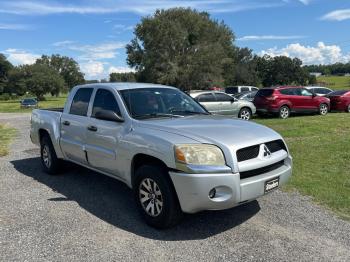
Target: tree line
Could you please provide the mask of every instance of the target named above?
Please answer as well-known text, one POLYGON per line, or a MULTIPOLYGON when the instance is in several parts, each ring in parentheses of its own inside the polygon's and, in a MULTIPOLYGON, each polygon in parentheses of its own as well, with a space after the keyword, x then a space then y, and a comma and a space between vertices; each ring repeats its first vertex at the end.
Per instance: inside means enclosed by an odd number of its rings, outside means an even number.
POLYGON ((338 63, 327 65, 311 65, 305 66, 305 69, 309 72, 318 72, 323 74, 324 75, 339 75, 350 74, 350 62, 346 63, 338 63))
POLYGON ((61 92, 69 90, 76 85, 81 84, 85 82, 83 73, 80 70, 78 63, 73 59, 65 56, 55 55, 48 56, 44 55, 31 65, 25 65, 13 66, 6 58, 3 54, 0 54, 0 94, 6 93, 7 94, 16 94, 20 96, 25 94, 28 92, 36 96, 40 100, 44 100, 44 95, 49 93, 53 96, 57 95, 61 92))

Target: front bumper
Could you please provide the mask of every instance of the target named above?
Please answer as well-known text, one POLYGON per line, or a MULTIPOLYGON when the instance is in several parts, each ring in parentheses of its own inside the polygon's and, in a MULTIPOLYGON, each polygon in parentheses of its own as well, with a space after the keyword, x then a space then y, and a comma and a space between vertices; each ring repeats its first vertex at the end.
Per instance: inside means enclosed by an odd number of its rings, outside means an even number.
POLYGON ((264 192, 265 182, 274 178, 279 177, 279 181, 280 185, 285 184, 288 180, 292 173, 292 160, 289 155, 284 161, 284 165, 272 171, 252 177, 241 180, 239 173, 211 174, 192 174, 173 172, 169 172, 171 178, 175 187, 182 211, 188 213, 195 213, 204 210, 218 210, 227 209, 255 199, 265 194, 264 192), (216 196, 213 198, 209 198, 209 193, 214 187, 216 190, 216 196))

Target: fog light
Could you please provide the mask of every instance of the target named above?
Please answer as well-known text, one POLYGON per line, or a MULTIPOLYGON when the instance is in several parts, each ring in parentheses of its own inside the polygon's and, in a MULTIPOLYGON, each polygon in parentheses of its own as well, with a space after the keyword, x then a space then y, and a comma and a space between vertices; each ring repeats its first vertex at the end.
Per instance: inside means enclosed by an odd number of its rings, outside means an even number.
POLYGON ((209 194, 209 198, 211 198, 211 199, 215 197, 216 193, 216 189, 214 188, 210 190, 209 194))

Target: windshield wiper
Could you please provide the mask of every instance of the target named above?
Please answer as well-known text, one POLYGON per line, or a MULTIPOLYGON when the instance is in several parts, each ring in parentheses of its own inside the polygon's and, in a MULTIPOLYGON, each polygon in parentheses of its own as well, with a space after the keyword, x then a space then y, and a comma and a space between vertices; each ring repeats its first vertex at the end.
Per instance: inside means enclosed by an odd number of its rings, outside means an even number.
POLYGON ((141 119, 155 118, 164 117, 171 117, 169 118, 176 117, 182 117, 184 116, 174 114, 160 113, 150 113, 150 114, 134 115, 133 116, 134 118, 141 119))
POLYGON ((173 112, 178 113, 182 114, 180 113, 192 115, 197 114, 204 115, 208 115, 211 113, 203 112, 194 111, 186 110, 174 110, 170 112, 174 113, 173 112))

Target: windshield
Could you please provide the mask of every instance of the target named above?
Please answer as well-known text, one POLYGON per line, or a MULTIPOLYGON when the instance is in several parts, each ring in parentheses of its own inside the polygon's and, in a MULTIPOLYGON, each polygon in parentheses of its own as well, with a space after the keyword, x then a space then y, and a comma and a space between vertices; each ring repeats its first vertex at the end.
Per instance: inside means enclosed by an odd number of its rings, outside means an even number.
POLYGON ((21 102, 26 103, 35 103, 37 102, 33 99, 25 99, 21 102))
POLYGON ((178 90, 170 88, 141 88, 139 89, 131 89, 123 90, 120 92, 129 112, 133 118, 139 119, 143 119, 161 117, 182 117, 187 115, 200 114, 210 114, 188 95, 178 90))

